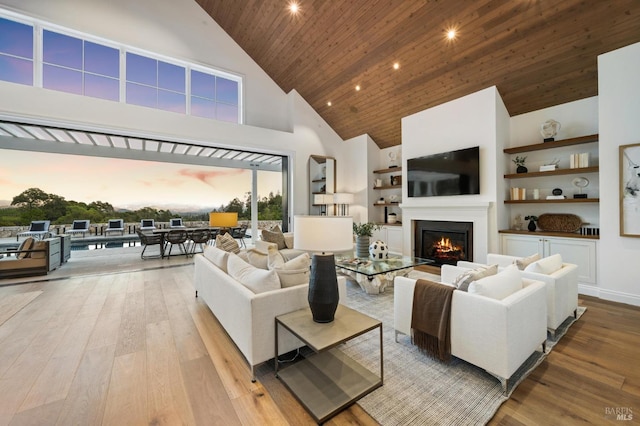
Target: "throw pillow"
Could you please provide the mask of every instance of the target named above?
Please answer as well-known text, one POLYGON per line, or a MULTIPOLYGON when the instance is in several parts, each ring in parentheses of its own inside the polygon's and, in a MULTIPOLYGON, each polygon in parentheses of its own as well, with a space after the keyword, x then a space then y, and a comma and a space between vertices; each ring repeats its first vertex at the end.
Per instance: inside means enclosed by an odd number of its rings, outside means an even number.
POLYGON ((537 253, 534 254, 520 259, 516 259, 514 263, 515 263, 519 270, 524 270, 527 266, 536 261, 540 259, 540 255, 537 253))
POLYGON ((216 237, 216 241, 215 246, 225 251, 230 252, 236 254, 240 251, 240 247, 236 241, 231 235, 230 233, 225 233, 216 237))
POLYGON ((303 284, 309 283, 311 260, 308 253, 304 253, 286 262, 279 251, 272 247, 270 247, 268 255, 268 268, 275 271, 279 276, 282 288, 303 284))
POLYGON ((263 269, 268 269, 268 255, 254 248, 252 248, 245 251, 247 259, 246 261, 250 264, 256 267, 263 269))
POLYGON ((287 248, 285 241, 284 235, 277 224, 272 230, 261 230, 263 240, 269 242, 277 244, 278 251, 279 250, 287 248))
POLYGON ((279 278, 282 288, 286 288, 309 283, 310 275, 310 269, 288 270, 280 268, 273 269, 277 274, 279 278))
POLYGON ((282 266, 285 262, 285 260, 281 253, 275 247, 271 246, 268 249, 267 259, 269 260, 267 265, 269 270, 282 266))
POLYGON ((295 248, 294 247, 294 239, 293 234, 284 234, 284 236, 286 248, 291 249, 295 248))
POLYGON ((544 258, 534 262, 525 268, 525 271, 539 273, 543 274, 548 275, 552 274, 562 268, 563 261, 560 254, 557 254, 544 258))
POLYGON ((467 291, 470 284, 474 281, 493 275, 497 274, 498 270, 498 264, 484 267, 479 267, 475 269, 469 270, 461 274, 454 280, 452 284, 462 291, 467 291))
POLYGON ((34 250, 30 255, 29 257, 33 259, 42 259, 46 258, 47 254, 46 250, 47 246, 47 242, 45 241, 38 241, 33 245, 32 250, 34 250), (39 250, 40 251, 35 251, 35 250, 39 250))
POLYGON ((468 292, 488 297, 497 300, 501 300, 521 289, 522 289, 522 279, 519 271, 515 265, 510 265, 500 272, 494 275, 483 278, 473 282, 469 285, 468 292))
POLYGON ((23 259, 29 257, 30 253, 26 250, 31 250, 34 244, 35 240, 31 237, 27 237, 21 244, 18 249, 17 259, 23 259), (24 252, 20 252, 23 251, 24 249, 24 252))
POLYGON ((228 260, 228 272, 230 276, 252 291, 257 294, 281 288, 279 277, 275 271, 262 270, 251 265, 244 261, 234 254, 230 254, 228 260))
POLYGON ((216 266, 222 270, 223 272, 227 273, 227 265, 228 257, 229 253, 225 251, 215 247, 206 245, 204 249, 203 255, 216 266))

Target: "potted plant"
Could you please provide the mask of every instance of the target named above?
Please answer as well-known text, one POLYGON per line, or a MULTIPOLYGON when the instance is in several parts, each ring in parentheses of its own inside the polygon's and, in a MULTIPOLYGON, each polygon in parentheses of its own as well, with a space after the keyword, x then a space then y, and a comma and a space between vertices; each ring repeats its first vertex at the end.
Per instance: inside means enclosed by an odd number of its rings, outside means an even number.
POLYGON ((515 159, 511 160, 517 165, 516 173, 527 173, 528 169, 524 166, 526 158, 528 158, 526 156, 520 157, 522 156, 516 156, 515 159))
POLYGON ((368 251, 369 249, 370 239, 374 231, 381 227, 375 223, 369 222, 358 224, 354 222, 353 225, 353 232, 356 236, 356 257, 367 257, 369 253, 368 251))
POLYGON ((538 219, 538 217, 533 215, 530 215, 525 217, 525 220, 529 220, 528 229, 528 230, 532 232, 536 230, 537 227, 535 221, 539 220, 538 219))

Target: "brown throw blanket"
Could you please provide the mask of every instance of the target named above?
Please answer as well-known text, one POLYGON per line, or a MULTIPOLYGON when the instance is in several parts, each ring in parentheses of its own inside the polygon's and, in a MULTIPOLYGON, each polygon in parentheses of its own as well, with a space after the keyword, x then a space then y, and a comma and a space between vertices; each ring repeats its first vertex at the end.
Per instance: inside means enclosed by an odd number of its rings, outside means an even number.
POLYGON ((413 332, 413 343, 418 346, 420 350, 433 357, 446 362, 450 361, 451 357, 450 326, 450 319, 451 303, 454 287, 449 286, 423 279, 418 279, 414 290, 412 320, 411 325, 413 332))

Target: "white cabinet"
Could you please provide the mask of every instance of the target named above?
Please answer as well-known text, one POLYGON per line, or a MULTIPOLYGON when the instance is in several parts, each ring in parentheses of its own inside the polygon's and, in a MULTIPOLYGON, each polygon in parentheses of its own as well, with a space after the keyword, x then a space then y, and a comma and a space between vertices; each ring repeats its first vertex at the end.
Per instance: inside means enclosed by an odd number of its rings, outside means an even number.
POLYGON ((578 265, 578 280, 579 284, 596 285, 597 283, 596 258, 597 254, 597 241, 588 239, 555 237, 532 235, 502 234, 501 243, 501 250, 502 254, 517 256, 528 256, 537 252, 543 257, 559 253, 561 255, 564 262, 578 265))
POLYGON ((395 226, 385 225, 378 230, 374 231, 372 236, 371 241, 379 240, 383 241, 388 245, 389 251, 393 253, 402 254, 403 246, 403 237, 402 226, 395 226))

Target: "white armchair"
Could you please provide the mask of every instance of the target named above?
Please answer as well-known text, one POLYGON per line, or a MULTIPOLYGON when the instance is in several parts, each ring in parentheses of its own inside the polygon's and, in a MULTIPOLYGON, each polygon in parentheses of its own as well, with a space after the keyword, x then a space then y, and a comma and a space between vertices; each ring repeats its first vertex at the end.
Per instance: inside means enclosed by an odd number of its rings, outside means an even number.
MULTIPOLYGON (((562 262, 560 255, 556 254, 533 262, 537 264, 548 262, 555 263, 562 266, 551 273, 542 273, 540 268, 530 265, 520 272, 523 278, 527 278, 544 282, 546 286, 547 302, 547 328, 554 337, 556 330, 568 317, 577 315, 578 299, 578 274, 577 265, 562 262)), ((487 257, 487 265, 498 264, 500 270, 524 258, 514 256, 489 253, 487 257)), ((472 268, 480 264, 460 261, 457 265, 466 268, 472 268)))
MULTIPOLYGON (((485 370, 499 379, 506 392, 508 385, 508 380, 515 372, 534 352, 541 345, 544 353, 546 340, 546 314, 545 285, 541 282, 515 276, 521 280, 522 288, 500 300, 477 294, 461 291, 455 291, 452 298, 451 313, 451 354, 485 370)), ((394 326, 396 334, 396 342, 399 333, 411 335, 411 322, 413 306, 413 296, 416 280, 404 277, 396 277, 394 281, 394 326)), ((450 265, 443 265, 441 272, 443 286, 448 284, 465 269, 450 265)))

